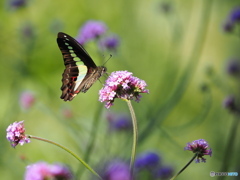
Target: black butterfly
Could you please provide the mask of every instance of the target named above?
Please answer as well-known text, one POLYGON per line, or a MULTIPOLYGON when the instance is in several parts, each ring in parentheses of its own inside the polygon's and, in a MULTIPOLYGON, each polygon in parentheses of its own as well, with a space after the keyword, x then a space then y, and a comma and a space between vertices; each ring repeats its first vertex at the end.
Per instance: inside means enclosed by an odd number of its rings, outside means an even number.
POLYGON ((65 69, 63 74, 62 75, 62 86, 61 88, 62 92, 61 99, 64 99, 64 101, 71 101, 78 93, 83 92, 85 93, 93 84, 96 80, 98 80, 105 72, 106 74, 106 67, 102 66, 97 66, 87 52, 80 43, 78 43, 74 38, 64 33, 60 32, 58 33, 57 42, 59 47, 62 53, 65 66, 65 69))

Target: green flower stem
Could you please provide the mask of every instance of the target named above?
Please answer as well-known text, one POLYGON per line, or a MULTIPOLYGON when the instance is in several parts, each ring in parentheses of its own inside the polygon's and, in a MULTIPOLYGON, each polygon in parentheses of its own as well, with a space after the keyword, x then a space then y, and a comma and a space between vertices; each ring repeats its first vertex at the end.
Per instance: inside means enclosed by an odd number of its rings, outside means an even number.
MULTIPOLYGON (((224 172, 228 171, 228 170, 230 166, 230 161, 232 160, 232 156, 234 151, 234 144, 235 146, 238 140, 236 142, 236 139, 238 131, 239 120, 239 116, 237 114, 236 117, 232 123, 232 124, 231 128, 229 132, 229 136, 227 141, 227 145, 224 147, 226 147, 225 152, 225 154, 223 158, 221 170, 220 172, 224 172)), ((224 177, 219 175, 218 180, 224 179, 224 177)))
POLYGON ((86 160, 86 162, 89 162, 90 156, 93 150, 95 143, 97 135, 99 124, 100 121, 98 120, 100 119, 103 108, 100 103, 100 105, 97 108, 97 110, 94 116, 94 117, 91 129, 90 135, 89 138, 90 136, 89 144, 87 146, 86 150, 86 154, 84 156, 86 160))
POLYGON ((187 168, 193 161, 198 155, 198 153, 195 153, 191 160, 178 172, 175 176, 170 179, 171 180, 173 180, 187 168))
POLYGON ((133 108, 130 100, 126 100, 130 111, 132 120, 133 128, 133 143, 132 147, 131 160, 130 165, 131 173, 133 174, 134 169, 134 165, 136 153, 136 149, 138 136, 137 121, 134 110, 133 108))
POLYGON ((79 161, 90 171, 94 174, 100 179, 102 180, 102 179, 99 174, 92 169, 88 164, 79 157, 77 155, 67 148, 55 142, 42 138, 30 135, 28 135, 28 137, 34 139, 43 141, 57 146, 61 148, 69 153, 73 156, 79 161))
MULTIPOLYGON (((90 132, 89 140, 85 152, 84 156, 85 162, 89 163, 91 155, 93 151, 95 145, 95 141, 96 141, 99 124, 100 121, 99 120, 100 116, 102 112, 103 106, 102 108, 101 103, 97 108, 97 110, 94 116, 91 129, 90 132)), ((83 174, 80 168, 81 167, 79 167, 76 173, 76 176, 80 178, 78 179, 81 179, 81 175, 83 174)))

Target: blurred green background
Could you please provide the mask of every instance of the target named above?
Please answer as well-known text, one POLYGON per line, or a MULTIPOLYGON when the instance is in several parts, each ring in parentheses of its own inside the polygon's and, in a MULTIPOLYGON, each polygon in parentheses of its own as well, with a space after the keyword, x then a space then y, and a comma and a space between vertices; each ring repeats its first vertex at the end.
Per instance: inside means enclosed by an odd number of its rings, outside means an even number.
MULTIPOLYGON (((23 179, 26 165, 42 160, 50 163, 59 162, 68 164, 75 173, 80 165, 81 179, 89 179, 91 173, 83 167, 72 157, 62 150, 49 144, 34 140, 29 144, 12 148, 6 138, 6 127, 15 121, 25 120, 26 133, 50 139, 68 147, 84 158, 94 133, 96 133, 93 149, 89 155, 89 164, 93 167, 109 157, 130 158, 132 142, 132 132, 111 133, 108 129, 107 112, 129 115, 129 111, 125 102, 117 99, 112 107, 108 111, 98 100, 98 91, 103 85, 97 81, 86 94, 80 94, 71 102, 65 102, 59 98, 61 94, 60 88, 62 75, 64 68, 62 56, 56 42, 57 33, 61 31, 76 37, 81 26, 88 20, 99 20, 105 22, 110 31, 118 35, 120 39, 120 45, 106 65, 109 73, 119 70, 129 70, 135 76, 146 81, 151 94, 143 94, 140 103, 133 103, 139 126, 139 141, 137 149, 138 153, 150 150, 158 151, 163 158, 165 164, 173 166, 175 173, 181 169, 193 156, 192 152, 182 150, 188 142, 198 139, 204 139, 208 141, 213 151, 212 157, 206 157, 207 163, 191 164, 177 179, 210 179, 210 171, 220 172, 226 152, 227 143, 234 120, 234 116, 222 107, 223 99, 230 94, 239 93, 237 82, 226 73, 226 65, 228 60, 233 57, 240 57, 239 47, 239 37, 225 32, 222 27, 231 10, 239 4, 238 0, 227 1, 221 0, 184 0, 180 1, 142 0, 123 1, 93 0, 74 0, 68 1, 30 0, 22 7, 13 8, 9 5, 10 0, 1 1, 0 21, 1 43, 0 53, 1 57, 0 75, 1 89, 0 97, 1 101, 0 115, 1 119, 0 173, 2 179, 23 179), (19 96, 24 91, 29 91, 33 93, 36 99, 34 105, 27 110, 22 110, 19 104, 19 96), (72 117, 68 118, 63 115, 63 110, 68 110, 72 113, 72 117)), ((229 163, 225 171, 239 171, 240 156, 238 152, 240 144, 236 141, 231 144, 233 150, 229 155, 229 163)), ((110 56, 110 52, 99 53, 95 44, 91 41, 85 47, 97 65, 102 65, 110 56)), ((105 82, 105 77, 101 77, 101 82, 105 82)), ((239 132, 234 136, 239 137, 239 132)))

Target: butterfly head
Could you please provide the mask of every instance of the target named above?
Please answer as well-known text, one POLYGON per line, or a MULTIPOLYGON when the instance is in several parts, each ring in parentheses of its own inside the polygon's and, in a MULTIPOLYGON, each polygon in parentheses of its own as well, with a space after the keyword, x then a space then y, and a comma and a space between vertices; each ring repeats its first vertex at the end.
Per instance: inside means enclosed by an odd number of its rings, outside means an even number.
POLYGON ((104 66, 100 66, 101 70, 101 76, 105 74, 106 72, 107 74, 107 68, 104 66))

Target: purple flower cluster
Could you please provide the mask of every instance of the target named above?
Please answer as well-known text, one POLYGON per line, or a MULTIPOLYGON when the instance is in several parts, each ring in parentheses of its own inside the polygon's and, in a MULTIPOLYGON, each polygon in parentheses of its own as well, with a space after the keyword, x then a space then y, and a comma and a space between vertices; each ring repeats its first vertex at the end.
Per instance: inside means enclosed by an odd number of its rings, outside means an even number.
POLYGON ((154 152, 145 152, 147 153, 140 154, 136 159, 135 163, 135 167, 139 169, 144 168, 150 168, 150 169, 155 167, 159 165, 160 163, 160 158, 158 154, 154 152))
POLYGON ((119 46, 119 39, 117 35, 112 35, 114 34, 107 35, 106 31, 107 33, 108 28, 105 23, 101 21, 89 20, 83 25, 79 31, 77 38, 76 38, 79 43, 83 45, 89 41, 92 40, 97 40, 98 45, 100 50, 102 51, 105 50, 112 51, 116 51, 118 46, 119 46))
POLYGON ((145 89, 147 85, 145 81, 133 76, 131 72, 125 71, 115 71, 117 72, 112 72, 111 74, 106 81, 105 85, 104 86, 99 92, 99 100, 101 102, 106 102, 105 108, 110 108, 113 104, 115 98, 118 98, 127 100, 131 100, 135 99, 138 103, 139 102, 141 97, 138 93, 149 93, 149 90, 145 89))
POLYGON ((207 148, 209 148, 208 142, 203 139, 198 139, 200 140, 196 140, 190 143, 187 143, 187 146, 183 149, 191 151, 194 153, 197 153, 197 156, 196 163, 200 163, 200 158, 202 162, 206 162, 206 159, 202 157, 205 155, 207 155, 211 156, 212 154, 212 150, 207 148))
POLYGON ((18 144, 23 145, 25 143, 29 143, 30 141, 30 139, 25 134, 25 130, 24 126, 23 121, 19 121, 21 122, 14 122, 13 124, 9 125, 7 129, 6 128, 7 133, 6 137, 11 143, 12 147, 14 147, 18 145, 18 144))
POLYGON ((80 30, 79 35, 77 38, 77 40, 80 44, 84 45, 87 42, 93 39, 95 39, 102 35, 107 31, 107 27, 104 23, 100 21, 96 21, 90 20, 91 21, 87 21, 80 30))
POLYGON ((61 164, 48 164, 44 162, 37 162, 39 163, 32 164, 26 167, 25 178, 25 180, 42 180, 44 179, 69 180, 73 179, 73 176, 70 170, 65 166, 61 164))

